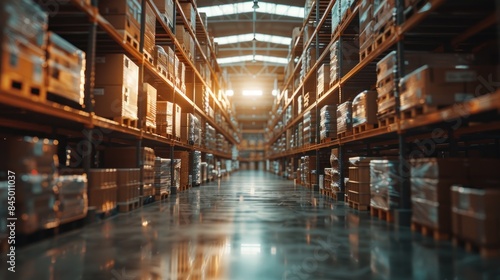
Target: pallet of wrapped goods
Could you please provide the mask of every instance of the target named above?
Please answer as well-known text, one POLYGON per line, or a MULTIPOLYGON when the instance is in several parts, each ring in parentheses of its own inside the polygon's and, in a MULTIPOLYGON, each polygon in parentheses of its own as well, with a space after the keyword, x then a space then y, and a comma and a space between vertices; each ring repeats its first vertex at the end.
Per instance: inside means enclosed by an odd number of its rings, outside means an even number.
POLYGON ((348 190, 349 206, 358 210, 363 211, 368 210, 370 207, 371 194, 370 185, 371 178, 370 175, 370 161, 378 158, 360 157, 350 157, 349 160, 349 173, 348 171, 349 180, 346 185, 348 190))
POLYGON ((21 1, 4 1, 0 9, 0 90, 8 93, 25 96, 42 102, 46 100, 45 79, 45 55, 44 51, 47 45, 46 36, 48 19, 46 13, 37 5, 32 3, 32 1, 23 0, 21 1))
POLYGON ((467 184, 469 180, 467 171, 469 164, 467 159, 440 158, 411 159, 411 185, 412 217, 412 230, 420 232, 425 235, 432 235, 435 240, 448 239, 451 232, 451 198, 450 188, 454 183, 461 184, 467 184))
POLYGON ((375 43, 378 45, 382 44, 386 40, 395 34, 395 30, 396 26, 395 24, 396 20, 396 0, 382 0, 374 9, 373 20, 374 24, 373 28, 376 35, 377 33, 377 38, 375 43))
POLYGON ((355 66, 359 63, 359 43, 358 39, 350 38, 345 38, 341 40, 337 40, 333 42, 330 48, 330 87, 355 66))
POLYGON ((374 128, 378 126, 377 115, 377 92, 373 91, 363 91, 355 97, 352 103, 352 123, 354 135, 374 128))
POLYGON ((452 226, 453 240, 454 244, 465 246, 467 251, 477 250, 483 258, 497 257, 500 256, 500 228, 497 223, 500 219, 500 205, 498 202, 500 198, 500 190, 497 185, 495 188, 479 188, 465 187, 460 185, 456 185, 451 187, 452 197, 452 226))
POLYGON ((95 86, 93 91, 95 103, 94 110, 97 115, 115 120, 121 124, 133 127, 137 127, 137 113, 138 109, 137 105, 139 84, 138 83, 139 67, 124 54, 109 54, 102 57, 96 57, 95 74, 95 86))
POLYGON ((352 102, 348 101, 341 104, 337 107, 337 134, 341 136, 342 137, 352 134, 352 102))
POLYGON ((170 194, 171 178, 171 159, 162 158, 160 157, 156 157, 154 169, 154 181, 155 197, 155 201, 163 200, 170 194))
POLYGON ((420 115, 435 111, 439 108, 466 101, 475 97, 475 91, 478 85, 477 79, 478 75, 477 67, 469 67, 465 69, 458 69, 455 67, 432 67, 428 65, 424 65, 406 76, 400 81, 401 97, 401 109, 403 119, 416 117, 420 115))
POLYGON ((156 115, 157 129, 157 133, 168 138, 173 138, 173 117, 174 103, 167 101, 157 101, 157 111, 156 115))
POLYGON ((99 3, 99 12, 110 24, 122 36, 124 41, 138 51, 139 51, 140 30, 141 16, 141 4, 136 0, 101 0, 99 3))
POLYGON ((49 32, 46 53, 46 82, 48 99, 65 103, 69 100, 74 104, 83 105, 85 77, 85 53, 71 44, 61 37, 53 32, 49 32))
POLYGON ((116 169, 107 168, 109 169, 90 169, 88 176, 88 198, 89 210, 95 210, 99 214, 110 214, 116 209, 117 195, 117 174, 116 169))
POLYGON ((154 60, 153 55, 155 48, 156 25, 156 16, 152 7, 151 8, 151 3, 146 3, 145 22, 144 41, 143 48, 143 52, 145 60, 152 64, 153 64, 154 60))
POLYGON ((400 183, 401 177, 399 173, 399 162, 395 160, 379 159, 381 160, 370 160, 370 191, 371 195, 370 204, 370 212, 372 216, 376 216, 380 219, 390 222, 394 221, 392 211, 398 208, 400 203, 400 183))
POLYGON ((116 169, 117 175, 117 206, 119 212, 128 212, 139 208, 140 204, 139 198, 140 180, 140 168, 120 168, 116 169))
POLYGON ((83 219, 87 216, 88 205, 87 188, 87 177, 85 173, 80 175, 66 175, 58 176, 55 180, 55 184, 58 190, 60 210, 61 210, 60 217, 60 224, 64 224, 83 219))
POLYGON ((194 9, 193 4, 192 4, 188 2, 182 2, 180 3, 181 9, 188 22, 190 26, 193 31, 196 31, 196 12, 194 9))
POLYGON ((156 68, 158 73, 166 79, 168 80, 168 55, 165 50, 162 46, 156 45, 154 49, 153 55, 154 57, 154 64, 156 68))
POLYGON ((191 145, 192 145, 199 140, 200 120, 194 114, 188 113, 182 113, 181 120, 181 141, 186 142, 191 145))
POLYGON ((367 27, 368 23, 372 21, 373 17, 374 0, 361 0, 359 6, 359 30, 363 30, 367 27))
POLYGON ((195 186, 199 186, 203 182, 202 171, 202 164, 201 160, 202 154, 200 151, 194 151, 193 154, 193 174, 194 172, 193 185, 195 186))
POLYGON ((190 160, 189 152, 185 151, 175 151, 174 154, 174 158, 180 160, 180 191, 190 188, 189 184, 189 176, 191 171, 191 167, 190 160))
POLYGON ((145 117, 143 126, 143 130, 150 133, 156 133, 156 129, 157 103, 157 89, 148 83, 143 83, 143 92, 145 100, 143 100, 143 104, 146 108, 145 113, 145 117))
POLYGON ((359 38, 359 42, 360 50, 359 54, 360 61, 362 61, 375 50, 375 44, 374 46, 375 38, 375 34, 373 30, 373 21, 369 21, 366 25, 366 26, 361 32, 359 38))
POLYGON ((174 18, 175 4, 173 0, 153 0, 153 2, 156 7, 160 13, 162 20, 166 23, 168 27, 172 29, 174 25, 174 18))

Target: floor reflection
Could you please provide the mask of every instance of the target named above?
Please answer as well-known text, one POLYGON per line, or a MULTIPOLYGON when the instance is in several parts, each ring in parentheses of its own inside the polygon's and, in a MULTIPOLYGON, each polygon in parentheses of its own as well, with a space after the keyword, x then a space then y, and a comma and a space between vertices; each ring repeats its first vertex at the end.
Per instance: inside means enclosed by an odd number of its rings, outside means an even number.
POLYGON ((5 256, 2 256, 0 279, 113 279, 117 280, 196 279, 250 280, 283 279, 500 279, 500 260, 484 261, 476 254, 469 254, 447 242, 437 242, 414 234, 408 229, 397 231, 390 225, 370 217, 368 213, 354 211, 344 205, 332 202, 304 188, 294 186, 292 181, 287 181, 267 173, 238 172, 231 176, 171 197, 166 201, 126 214, 20 249, 16 252, 18 272, 14 275, 4 273, 5 256))

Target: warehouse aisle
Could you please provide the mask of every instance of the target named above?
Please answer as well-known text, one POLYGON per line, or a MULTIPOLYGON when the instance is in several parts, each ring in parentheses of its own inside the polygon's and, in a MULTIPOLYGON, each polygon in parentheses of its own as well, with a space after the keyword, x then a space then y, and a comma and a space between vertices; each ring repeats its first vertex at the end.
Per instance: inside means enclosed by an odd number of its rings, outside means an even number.
POLYGON ((301 187, 294 187, 293 183, 268 173, 253 171, 240 171, 228 177, 170 197, 168 201, 151 205, 128 214, 122 214, 106 221, 18 250, 15 278, 10 274, 1 279, 110 279, 123 280, 146 279, 224 279, 237 280, 290 279, 498 279, 500 272, 499 261, 483 261, 476 255, 466 254, 462 249, 454 249, 449 242, 436 243, 429 239, 411 235, 409 229, 403 233, 397 233, 384 223, 370 218, 366 212, 360 214, 346 207, 329 202, 301 187))

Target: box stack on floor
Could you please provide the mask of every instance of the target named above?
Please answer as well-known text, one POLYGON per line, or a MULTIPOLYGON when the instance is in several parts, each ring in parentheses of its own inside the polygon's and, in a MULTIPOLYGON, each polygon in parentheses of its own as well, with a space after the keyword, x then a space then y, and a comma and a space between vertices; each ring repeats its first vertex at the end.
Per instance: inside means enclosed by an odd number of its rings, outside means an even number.
POLYGON ((0 10, 0 49, 2 53, 0 57, 0 89, 4 91, 19 95, 32 97, 44 102, 46 98, 46 93, 44 89, 45 77, 44 65, 45 57, 45 50, 47 46, 46 34, 47 30, 48 17, 37 5, 33 5, 32 1, 27 0, 15 1, 3 1, 0 10))
POLYGON ((180 187, 179 191, 182 191, 187 189, 191 187, 190 174, 191 167, 190 158, 190 153, 187 151, 175 151, 174 154, 174 158, 180 160, 180 187))
POLYGON ((370 161, 375 158, 357 157, 350 157, 349 160, 349 180, 346 184, 347 194, 348 198, 349 206, 358 210, 368 210, 370 206, 371 195, 370 186, 371 179, 370 174, 370 161))
POLYGON ((167 196, 170 192, 171 186, 171 159, 162 158, 157 156, 155 160, 154 173, 154 180, 155 200, 160 200, 167 196))
POLYGON ((193 180, 193 184, 196 186, 199 186, 203 182, 202 177, 202 161, 201 163, 202 153, 199 151, 194 151, 193 154, 193 168, 192 168, 194 176, 193 180))
POLYGON ((321 108, 320 113, 320 140, 324 140, 328 138, 336 138, 337 136, 337 127, 336 118, 337 114, 336 111, 337 107, 334 105, 326 105, 321 108))
POLYGON ((109 214, 115 211, 117 204, 117 170, 113 168, 97 168, 89 170, 88 179, 88 190, 89 210, 94 210, 96 213, 109 214))
POLYGON ((86 174, 81 174, 79 175, 59 175, 55 180, 55 184, 58 191, 61 212, 60 219, 60 224, 64 224, 83 219, 87 216, 88 204, 87 187, 88 183, 86 174))
POLYGON ((385 219, 387 221, 392 221, 393 217, 391 212, 395 209, 399 208, 400 204, 400 182, 402 177, 399 172, 399 164, 398 160, 380 159, 378 160, 370 160, 370 189, 371 195, 370 206, 373 213, 377 212, 379 218, 385 219))
POLYGON ((140 206, 140 168, 116 168, 117 176, 117 204, 119 212, 127 212, 136 209, 140 206))
POLYGON ((201 162, 200 166, 201 176, 201 182, 204 183, 208 182, 208 163, 206 162, 201 162))
POLYGON ((332 198, 340 201, 344 201, 346 199, 344 198, 345 194, 341 187, 340 165, 339 151, 335 148, 336 149, 332 149, 330 156, 331 174, 331 184, 332 198))

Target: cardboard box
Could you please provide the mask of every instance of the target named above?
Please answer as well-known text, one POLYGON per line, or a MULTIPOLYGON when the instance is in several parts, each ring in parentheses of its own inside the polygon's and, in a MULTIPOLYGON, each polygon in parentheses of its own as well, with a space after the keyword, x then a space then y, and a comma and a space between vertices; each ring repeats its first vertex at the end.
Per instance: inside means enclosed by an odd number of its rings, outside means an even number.
POLYGON ((146 126, 152 127, 156 127, 157 105, 157 90, 153 86, 148 83, 144 83, 144 88, 143 93, 145 98, 146 98, 145 102, 144 102, 146 106, 145 115, 146 126))
POLYGON ((133 120, 138 120, 137 110, 138 112, 137 101, 137 88, 134 90, 126 85, 118 86, 111 85, 109 86, 96 86, 93 91, 94 98, 95 102, 94 107, 94 112, 98 115, 107 118, 125 118, 133 120))
POLYGON ((181 107, 177 104, 176 103, 174 107, 175 111, 174 117, 175 119, 175 127, 174 125, 175 131, 175 136, 180 138, 181 136, 181 122, 182 116, 181 107))
POLYGON ((126 85, 137 94, 138 86, 139 67, 124 54, 109 54, 104 56, 96 57, 95 68, 95 86, 98 87, 105 85, 112 85, 117 86, 126 85))
MULTIPOLYGON (((129 15, 128 20, 131 24, 136 26, 140 26, 141 20, 141 4, 136 0, 100 0, 98 8, 99 8, 99 13, 107 19, 111 15, 129 15)), ((124 29, 122 28, 116 28, 119 29, 124 29)))

